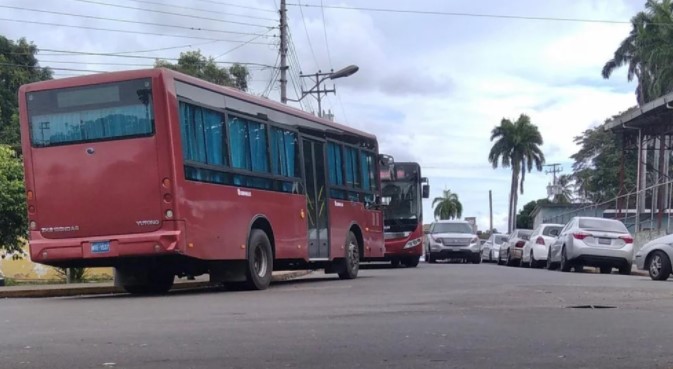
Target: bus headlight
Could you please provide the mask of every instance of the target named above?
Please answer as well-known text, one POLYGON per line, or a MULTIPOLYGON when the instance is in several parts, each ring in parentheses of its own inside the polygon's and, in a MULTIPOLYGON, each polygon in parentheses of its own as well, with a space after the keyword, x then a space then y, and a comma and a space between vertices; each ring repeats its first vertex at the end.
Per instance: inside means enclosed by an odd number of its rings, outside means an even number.
POLYGON ((409 241, 405 244, 404 249, 407 249, 415 247, 421 244, 422 243, 422 239, 421 238, 417 238, 409 241))

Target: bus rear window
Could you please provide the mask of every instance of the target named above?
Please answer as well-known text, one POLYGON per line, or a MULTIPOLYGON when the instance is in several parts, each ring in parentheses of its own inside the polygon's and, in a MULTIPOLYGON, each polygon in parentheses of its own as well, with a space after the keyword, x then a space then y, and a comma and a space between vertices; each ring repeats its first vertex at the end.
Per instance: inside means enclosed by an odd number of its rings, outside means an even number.
POLYGON ((33 92, 26 95, 28 108, 31 142, 34 147, 43 147, 146 136, 154 134, 154 115, 152 101, 151 80, 143 79, 88 86, 33 92))

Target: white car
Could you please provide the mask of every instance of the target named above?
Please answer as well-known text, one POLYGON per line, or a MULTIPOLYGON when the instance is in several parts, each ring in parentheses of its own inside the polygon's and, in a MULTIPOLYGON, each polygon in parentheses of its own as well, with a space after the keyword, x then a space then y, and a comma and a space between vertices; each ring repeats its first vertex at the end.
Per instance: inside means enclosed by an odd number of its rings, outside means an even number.
POLYGON ((650 276, 652 280, 658 280, 663 281, 668 279, 673 271, 672 268, 671 260, 673 260, 673 235, 667 235, 648 242, 636 253, 635 258, 637 268, 643 270, 648 270, 650 276))
POLYGON ((499 234, 493 234, 482 247, 482 261, 487 262, 497 262, 499 255, 500 247, 507 239, 507 235, 499 234))
POLYGON ((541 268, 545 266, 550 245, 552 244, 559 235, 564 225, 560 224, 541 224, 534 229, 529 239, 524 245, 522 253, 522 267, 541 268))
POLYGON ((530 238, 532 230, 528 229, 515 229, 502 244, 499 251, 498 260, 498 265, 516 266, 520 266, 522 259, 522 251, 525 244, 530 238))
POLYGON ((602 274, 610 274, 614 267, 618 268, 620 274, 629 275, 631 271, 633 259, 633 238, 623 223, 617 220, 591 217, 575 217, 563 228, 559 237, 550 245, 547 262, 547 268, 551 270, 560 267, 562 271, 567 272, 574 268, 578 272, 585 266, 599 267, 602 274))

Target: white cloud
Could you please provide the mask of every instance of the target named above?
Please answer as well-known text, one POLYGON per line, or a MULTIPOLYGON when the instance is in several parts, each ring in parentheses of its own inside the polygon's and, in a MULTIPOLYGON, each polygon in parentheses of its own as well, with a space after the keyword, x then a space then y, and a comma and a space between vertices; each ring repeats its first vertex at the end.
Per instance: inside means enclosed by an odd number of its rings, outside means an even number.
MULTIPOLYGON (((585 129, 634 104, 633 85, 626 83, 622 71, 607 82, 599 76, 602 66, 629 30, 629 25, 414 15, 325 9, 325 16, 332 66, 328 61, 321 11, 315 8, 303 9, 311 42, 309 47, 300 10, 292 6, 289 10, 290 27, 300 63, 305 73, 357 64, 361 70, 352 77, 335 81, 350 125, 375 133, 379 137, 381 150, 401 160, 420 161, 431 182, 431 197, 438 196, 445 187, 458 193, 463 201, 465 216, 477 216, 481 227, 486 228, 488 189, 493 190, 496 228, 505 230, 510 172, 506 169, 493 170, 487 160, 490 131, 504 117, 515 119, 522 113, 528 113, 543 133, 548 160, 565 163, 568 171, 569 156, 577 150, 572 138, 585 129)), ((625 0, 544 1, 524 0, 508 3, 490 0, 477 3, 433 0, 419 3, 396 0, 370 0, 368 7, 431 9, 460 12, 621 20, 627 20, 643 5, 625 0)), ((0 22, 0 33, 10 38, 26 37, 42 48, 105 52, 150 49, 200 43, 205 41, 0 22)), ((72 1, 51 3, 35 0, 13 0, 9 5, 194 27, 245 32, 264 32, 262 28, 109 7, 72 1)), ((159 28, 155 26, 100 21, 3 9, 9 18, 173 34, 196 34, 216 38, 247 40, 249 36, 159 28)), ((228 16, 214 12, 228 12, 275 19, 278 13, 220 6, 193 0, 170 4, 208 9, 214 13, 177 11, 211 18, 275 25, 273 21, 228 16)), ((43 56, 43 60, 79 61, 79 64, 42 63, 56 67, 115 70, 137 67, 87 64, 105 62, 119 62, 151 65, 153 60, 112 58, 96 56, 43 56)), ((278 53, 273 45, 248 45, 223 56, 221 60, 274 64, 278 53)), ((526 178, 526 193, 520 197, 519 207, 531 200, 544 197, 548 176, 533 172, 526 178)), ((262 92, 272 74, 272 70, 253 69, 252 92, 262 92)), ((199 46, 206 55, 218 55, 238 44, 229 42, 217 42, 199 46)), ((324 105, 335 112, 338 120, 346 120, 336 97, 330 95, 324 105)), ((275 10, 269 1, 229 0, 242 5, 275 10)), ((182 48, 144 54, 176 58, 182 48)), ((124 1, 122 5, 175 11, 169 8, 124 1)), ((341 0, 330 4, 363 6, 355 0, 341 0)), ((431 219, 430 201, 425 201, 425 219, 431 219)), ((263 38, 257 41, 277 42, 276 38, 263 38)), ((278 99, 277 86, 271 97, 278 99)))

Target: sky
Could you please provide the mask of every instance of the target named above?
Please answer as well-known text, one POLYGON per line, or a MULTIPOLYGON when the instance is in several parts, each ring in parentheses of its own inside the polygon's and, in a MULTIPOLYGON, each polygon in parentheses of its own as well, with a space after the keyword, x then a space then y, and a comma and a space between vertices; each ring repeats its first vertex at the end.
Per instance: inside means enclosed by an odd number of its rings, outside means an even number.
MULTIPOLYGON (((609 81, 601 78, 601 68, 630 30, 629 19, 643 7, 644 1, 626 0, 526 0, 473 2, 453 0, 321 0, 303 0, 288 0, 288 23, 292 38, 289 98, 295 98, 300 72, 311 73, 355 65, 361 69, 352 76, 334 81, 338 93, 323 99, 323 108, 333 111, 337 121, 377 135, 381 152, 392 155, 396 161, 417 161, 430 182, 432 199, 448 189, 458 194, 464 207, 463 216, 476 217, 479 229, 488 229, 488 190, 493 192, 494 227, 505 231, 511 173, 507 168, 493 169, 487 159, 491 145, 490 132, 503 118, 514 119, 526 113, 542 132, 547 163, 560 163, 564 173, 571 173, 572 156, 578 149, 572 138, 635 104, 635 84, 627 82, 625 70, 618 71, 609 81), (464 15, 417 14, 331 8, 335 6, 414 10, 457 13, 464 15), (465 14, 596 20, 618 22, 580 22, 469 16, 465 14)), ((55 0, 5 0, 0 3, 0 34, 11 39, 26 38, 43 50, 38 55, 41 65, 68 70, 55 70, 57 78, 107 71, 152 67, 154 57, 177 58, 181 52, 198 49, 222 62, 248 62, 252 74, 249 92, 279 101, 279 87, 274 67, 278 60, 277 0, 55 0), (90 53, 121 54, 125 57, 96 55, 90 53)), ((551 175, 535 171, 526 176, 525 193, 519 196, 519 209, 528 201, 544 198, 551 175)), ((424 200, 424 222, 432 221, 431 200, 424 200)), ((315 109, 316 103, 308 96, 302 104, 291 103, 298 108, 315 109)))

